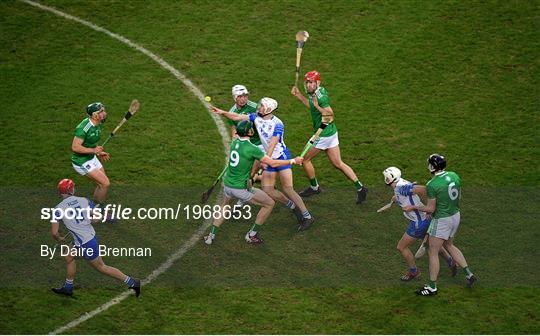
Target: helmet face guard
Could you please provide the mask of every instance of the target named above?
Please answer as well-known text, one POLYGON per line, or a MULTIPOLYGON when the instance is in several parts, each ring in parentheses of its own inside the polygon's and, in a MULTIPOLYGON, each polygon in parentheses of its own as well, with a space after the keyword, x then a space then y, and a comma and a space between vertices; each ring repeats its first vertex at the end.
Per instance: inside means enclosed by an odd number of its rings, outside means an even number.
POLYGON ((257 114, 259 117, 263 117, 274 112, 274 111, 278 109, 278 103, 275 99, 267 97, 263 97, 259 102, 258 107, 262 106, 264 108, 265 112, 266 113, 262 113, 258 111, 257 110, 257 114))
MULTIPOLYGON (((94 113, 98 113, 102 110, 100 109, 105 109, 105 105, 99 102, 89 104, 86 108, 86 111, 89 116, 92 117, 94 113)), ((107 117, 106 115, 99 121, 102 123, 104 123, 106 121, 107 117)))
POLYGON ((395 167, 389 167, 383 171, 384 181, 385 179, 385 184, 390 185, 395 182, 399 180, 401 177, 401 170, 395 167))
POLYGON ((247 89, 244 85, 236 85, 234 86, 233 86, 231 91, 233 99, 236 101, 236 99, 238 96, 249 95, 249 91, 247 89))
POLYGON ((304 77, 304 88, 306 93, 310 94, 314 92, 319 87, 321 79, 320 73, 314 70, 306 73, 304 77), (317 84, 317 88, 312 92, 308 91, 307 82, 310 81, 315 81, 317 84))
POLYGON ((430 156, 427 161, 428 163, 428 168, 431 173, 434 174, 435 172, 444 170, 446 167, 446 160, 444 156, 435 153, 435 154, 430 155, 430 156))

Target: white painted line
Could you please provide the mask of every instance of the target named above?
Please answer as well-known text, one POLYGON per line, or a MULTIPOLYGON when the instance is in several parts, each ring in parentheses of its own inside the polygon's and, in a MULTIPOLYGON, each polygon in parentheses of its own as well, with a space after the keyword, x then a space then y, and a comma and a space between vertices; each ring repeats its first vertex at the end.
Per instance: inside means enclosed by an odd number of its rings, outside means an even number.
MULTIPOLYGON (((146 279, 142 280, 142 284, 143 286, 151 282, 168 269, 199 241, 212 222, 208 220, 203 223, 187 242, 183 243, 181 247, 156 269, 148 275, 146 279)), ((95 309, 83 315, 63 326, 49 333, 52 335, 60 334, 74 327, 117 304, 133 294, 133 290, 127 290, 95 309)))
MULTIPOLYGON (((184 84, 199 100, 209 112, 217 127, 222 139, 225 155, 227 154, 230 143, 229 133, 222 120, 216 115, 209 110, 210 104, 204 100, 204 94, 183 74, 154 53, 122 36, 87 21, 60 11, 54 8, 47 6, 28 0, 20 0, 20 1, 62 17, 82 24, 96 31, 104 33, 117 40, 148 56, 169 72, 184 84)), ((142 282, 143 285, 147 285, 168 269, 199 241, 206 230, 211 224, 211 220, 206 220, 190 238, 188 241, 184 242, 178 250, 168 257, 166 261, 148 275, 142 282)), ((132 294, 132 290, 126 290, 119 295, 97 308, 85 314, 63 326, 49 333, 52 334, 60 334, 74 327, 117 304, 124 300, 132 294)), ((221 192, 217 197, 221 199, 221 192)))
POLYGON ((20 1, 39 8, 43 10, 48 11, 66 19, 74 21, 86 26, 96 31, 104 33, 113 38, 129 46, 146 55, 172 74, 186 86, 199 100, 208 110, 215 123, 222 138, 223 145, 227 156, 227 154, 230 143, 229 133, 220 117, 209 111, 210 104, 204 100, 204 96, 200 89, 195 86, 187 77, 160 57, 143 47, 118 34, 112 32, 83 19, 67 14, 51 7, 47 6, 28 0, 20 0, 20 1))

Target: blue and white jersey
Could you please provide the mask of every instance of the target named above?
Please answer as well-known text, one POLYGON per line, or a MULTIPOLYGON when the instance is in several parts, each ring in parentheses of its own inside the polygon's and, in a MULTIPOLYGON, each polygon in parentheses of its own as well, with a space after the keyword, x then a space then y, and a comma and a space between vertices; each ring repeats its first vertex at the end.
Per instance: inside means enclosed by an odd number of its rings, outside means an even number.
POLYGON ((260 117, 255 113, 249 114, 249 120, 253 122, 259 134, 261 142, 266 152, 267 151, 272 137, 276 135, 279 139, 275 147, 271 157, 273 159, 279 159, 284 153, 286 149, 286 146, 284 142, 284 124, 278 117, 274 116, 270 119, 266 120, 260 117))
MULTIPOLYGON (((416 183, 412 183, 400 177, 394 189, 394 193, 396 197, 398 205, 402 207, 408 205, 424 205, 421 201, 420 197, 412 192, 413 188, 416 183)), ((409 220, 419 223, 426 219, 426 213, 422 211, 416 210, 408 212, 403 212, 404 216, 409 220)))
MULTIPOLYGON (((55 211, 54 218, 57 218, 62 221, 73 237, 74 245, 79 246, 84 244, 91 240, 95 237, 95 231, 91 223, 87 209, 93 209, 94 205, 93 202, 84 197, 70 196, 66 198, 55 207, 55 211)), ((51 222, 56 222, 58 221, 53 219, 51 222)))

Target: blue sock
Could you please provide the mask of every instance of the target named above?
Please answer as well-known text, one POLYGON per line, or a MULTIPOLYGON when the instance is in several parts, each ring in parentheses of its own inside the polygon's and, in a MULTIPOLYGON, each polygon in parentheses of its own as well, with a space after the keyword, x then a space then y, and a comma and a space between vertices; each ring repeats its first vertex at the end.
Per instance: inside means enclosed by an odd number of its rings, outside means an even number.
POLYGON ((453 260, 453 259, 450 255, 447 259, 447 262, 448 266, 452 266, 453 260))
POLYGON ((126 276, 126 279, 124 281, 129 287, 134 286, 135 282, 134 279, 128 276, 126 276))
POLYGON ((409 270, 410 273, 416 273, 417 271, 416 265, 415 267, 411 267, 409 270))
POLYGON ((71 291, 72 291, 73 287, 73 280, 69 279, 66 279, 64 284, 63 286, 66 290, 71 291))
POLYGON ((310 215, 309 211, 306 210, 303 214, 303 217, 309 219, 311 218, 311 213, 310 215))

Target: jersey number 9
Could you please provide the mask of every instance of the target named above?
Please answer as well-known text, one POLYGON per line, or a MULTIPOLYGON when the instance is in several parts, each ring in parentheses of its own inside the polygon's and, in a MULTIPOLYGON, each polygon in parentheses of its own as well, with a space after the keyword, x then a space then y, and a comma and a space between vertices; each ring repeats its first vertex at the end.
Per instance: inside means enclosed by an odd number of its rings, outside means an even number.
POLYGON ((230 160, 229 165, 233 167, 236 167, 238 165, 240 158, 239 153, 237 151, 233 150, 230 155, 230 160))

